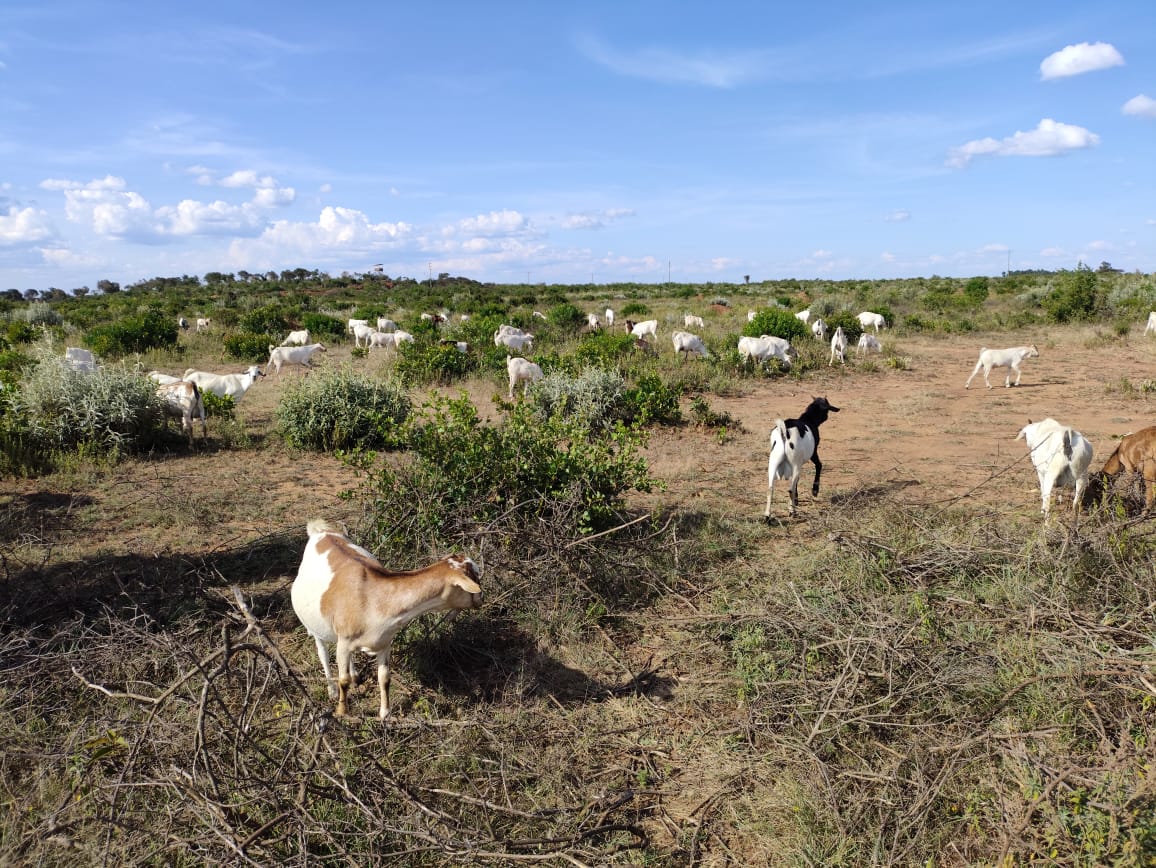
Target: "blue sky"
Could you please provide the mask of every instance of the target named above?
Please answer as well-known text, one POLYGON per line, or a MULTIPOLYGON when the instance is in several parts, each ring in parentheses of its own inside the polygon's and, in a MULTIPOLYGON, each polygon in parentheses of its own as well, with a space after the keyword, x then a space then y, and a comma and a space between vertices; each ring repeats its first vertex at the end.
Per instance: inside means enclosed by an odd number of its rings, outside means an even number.
POLYGON ((1137 2, 769 3, 588 2, 584 3, 166 2, 7 0, 0 7, 0 289, 93 286, 102 278, 128 283, 153 276, 303 268, 425 277, 442 272, 499 282, 717 281, 995 275, 1007 268, 1074 268, 1079 261, 1153 272, 1156 262, 1156 4, 1137 2))

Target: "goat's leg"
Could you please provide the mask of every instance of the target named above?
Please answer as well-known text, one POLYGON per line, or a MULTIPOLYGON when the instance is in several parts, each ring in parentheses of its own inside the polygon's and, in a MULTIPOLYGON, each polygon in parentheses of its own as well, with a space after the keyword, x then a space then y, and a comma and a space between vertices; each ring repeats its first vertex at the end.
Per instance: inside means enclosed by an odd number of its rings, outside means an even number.
POLYGON ((347 712, 347 704, 348 692, 351 685, 350 665, 353 648, 348 641, 339 637, 336 644, 336 654, 338 673, 336 716, 344 716, 347 712))
POLYGON ((1018 386, 1020 382, 1020 378, 1022 371, 1017 363, 1013 363, 1009 366, 1009 370, 1005 382, 1005 387, 1009 387, 1012 385, 1011 380, 1011 376, 1012 372, 1015 372, 1016 378, 1014 385, 1018 386))
POLYGON ((384 720, 390 715, 389 696, 389 691, 391 679, 390 665, 391 655, 391 646, 377 654, 377 674, 380 698, 379 713, 379 719, 384 720))
POLYGON ((328 648, 320 638, 314 637, 318 654, 324 673, 328 695, 331 700, 337 699, 338 693, 334 679, 330 662, 328 648))
POLYGON ((812 495, 817 497, 820 489, 820 480, 822 468, 822 464, 816 450, 813 454, 811 460, 815 467, 815 475, 812 490, 812 495))

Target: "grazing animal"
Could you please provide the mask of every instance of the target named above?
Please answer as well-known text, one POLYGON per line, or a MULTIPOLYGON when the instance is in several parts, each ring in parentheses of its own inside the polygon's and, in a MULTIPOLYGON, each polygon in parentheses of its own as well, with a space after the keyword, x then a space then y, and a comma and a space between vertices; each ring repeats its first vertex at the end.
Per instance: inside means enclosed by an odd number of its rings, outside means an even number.
POLYGON ((466 354, 468 351, 468 343, 464 341, 457 341, 450 339, 443 339, 439 341, 439 345, 444 346, 450 346, 455 348, 459 353, 466 354))
POLYGON ((396 348, 396 333, 392 332, 372 331, 368 338, 366 345, 367 349, 378 348, 396 348))
POLYGON ((382 332, 391 332, 397 329, 396 323, 392 320, 386 317, 379 317, 377 320, 377 331, 382 332))
POLYGON ((795 316, 798 319, 804 324, 807 325, 811 316, 811 312, 809 308, 803 310, 796 313, 795 316))
POLYGON ((613 327, 615 320, 615 312, 611 308, 607 308, 604 313, 605 319, 608 327, 613 327))
POLYGON ((676 331, 671 335, 675 353, 682 354, 683 361, 693 352, 704 358, 712 357, 700 337, 691 333, 683 331, 676 331))
POLYGON ((313 343, 299 347, 269 347, 270 355, 266 368, 273 367, 280 376, 282 366, 293 365, 298 365, 308 369, 313 368, 312 357, 319 352, 328 352, 322 343, 313 343))
POLYGON ((391 647, 394 636, 407 624, 423 614, 446 610, 464 610, 481 606, 480 571, 471 559, 457 553, 421 569, 401 572, 387 570, 365 549, 351 542, 337 527, 319 518, 307 523, 308 540, 291 592, 291 603, 298 618, 315 642, 330 698, 337 700, 335 715, 344 717, 348 708, 348 691, 352 681, 351 657, 355 649, 376 655, 379 696, 379 718, 385 720, 390 714, 389 702, 391 647), (329 657, 329 645, 335 645, 338 677, 335 685, 329 657))
POLYGON ((776 479, 790 479, 790 515, 796 514, 798 502, 797 486, 803 467, 809 460, 815 465, 815 476, 812 488, 812 496, 818 496, 822 467, 817 451, 820 439, 819 426, 827 420, 830 412, 839 412, 839 408, 830 404, 826 397, 815 397, 797 419, 777 419, 771 433, 768 466, 768 491, 764 518, 770 519, 773 488, 776 479))
POLYGON ((969 388, 972 381, 982 368, 987 389, 992 389, 989 379, 989 373, 993 367, 1008 367, 1009 371, 1005 383, 1005 387, 1018 386, 1020 382, 1021 372, 1020 366, 1025 359, 1039 356, 1038 350, 1034 345, 1002 349, 994 349, 982 348, 976 365, 965 385, 965 389, 969 388), (1011 374, 1013 370, 1016 374, 1015 384, 1011 383, 1011 374))
POLYGON ((89 373, 95 372, 97 367, 95 357, 91 351, 85 348, 67 347, 65 353, 65 363, 67 367, 74 371, 89 373))
POLYGON ((821 318, 817 317, 810 325, 812 333, 819 341, 825 341, 828 328, 826 322, 821 318))
POLYGON ((1156 425, 1124 436, 1107 460, 1098 477, 1101 482, 1122 473, 1141 474, 1144 482, 1146 510, 1151 510, 1156 496, 1156 425))
POLYGON ((156 393, 163 403, 166 414, 180 419, 182 429, 187 435, 190 448, 194 445, 193 433, 194 419, 199 417, 202 425, 202 441, 207 439, 206 415, 201 390, 195 382, 179 381, 158 385, 156 393))
POLYGON ((367 324, 362 324, 358 323, 353 330, 353 335, 355 339, 355 346, 361 346, 362 340, 368 345, 369 336, 374 333, 375 329, 371 326, 367 324))
POLYGON ((185 381, 196 383, 202 391, 211 393, 219 397, 232 397, 235 403, 239 402, 258 377, 264 376, 257 365, 252 365, 243 373, 222 375, 190 369, 186 370, 183 377, 185 381))
POLYGON ((357 326, 364 326, 368 325, 368 319, 358 319, 350 318, 347 322, 347 331, 350 335, 354 335, 357 326))
POLYGON ((188 320, 184 316, 179 316, 177 322, 179 329, 186 332, 189 328, 189 324, 188 320))
POLYGON ((597 314, 593 313, 587 313, 587 326, 591 329, 601 329, 601 322, 597 314))
POLYGON ((202 318, 198 317, 195 322, 195 330, 198 332, 210 328, 212 323, 211 318, 202 318))
POLYGON ((845 364, 845 353, 848 345, 843 328, 840 326, 836 328, 831 340, 831 353, 828 366, 832 366, 837 356, 841 364, 845 364))
POLYGON ((147 377, 158 385, 165 385, 182 381, 183 378, 164 374, 156 370, 148 372, 147 377))
POLYGON ((873 351, 882 352, 882 345, 878 338, 871 334, 864 332, 860 336, 857 346, 857 352, 860 356, 865 352, 873 351))
POLYGON ((545 314, 539 311, 535 310, 532 314, 532 318, 538 318, 536 319, 546 320, 547 318, 545 314))
POLYGON ((530 384, 542 379, 544 375, 540 366, 521 357, 510 356, 507 360, 507 366, 509 378, 509 387, 508 396, 509 400, 513 400, 516 386, 523 383, 523 396, 530 384))
POLYGON ((307 329, 290 331, 282 344, 283 346, 304 345, 310 343, 310 334, 307 329))
POLYGON ((653 338, 657 339, 657 320, 649 320, 635 323, 630 327, 630 332, 635 338, 645 339, 648 335, 653 338))
POLYGON ((757 314, 756 310, 748 310, 747 317, 747 321, 750 322, 754 320, 757 314))
POLYGON ((506 347, 508 351, 521 352, 532 347, 534 336, 528 333, 515 334, 513 333, 502 333, 500 330, 494 333, 494 344, 498 347, 506 347))
POLYGON ((790 356, 794 351, 789 342, 785 339, 775 336, 763 335, 759 337, 744 336, 739 338, 737 349, 744 362, 754 361, 760 364, 764 364, 772 358, 778 359, 784 367, 790 368, 792 363, 790 356))
POLYGON ((1077 431, 1050 418, 1034 423, 1030 422, 1020 430, 1015 439, 1024 439, 1028 445, 1029 453, 1038 475, 1042 501, 1042 511, 1046 518, 1049 513, 1052 490, 1057 486, 1075 488, 1073 504, 1078 513, 1082 493, 1088 483, 1088 473, 1093 455, 1093 449, 1089 441, 1077 431))
POLYGON ((690 314, 686 314, 684 317, 684 326, 687 328, 697 327, 698 328, 705 328, 703 320, 701 316, 690 314))
POLYGON ((858 314, 857 318, 861 326, 865 330, 868 328, 873 327, 877 335, 880 328, 886 327, 886 323, 884 317, 880 314, 865 311, 858 314))
POLYGON ((1153 311, 1148 314, 1147 323, 1143 334, 1146 335, 1153 331, 1156 331, 1156 311, 1153 311))

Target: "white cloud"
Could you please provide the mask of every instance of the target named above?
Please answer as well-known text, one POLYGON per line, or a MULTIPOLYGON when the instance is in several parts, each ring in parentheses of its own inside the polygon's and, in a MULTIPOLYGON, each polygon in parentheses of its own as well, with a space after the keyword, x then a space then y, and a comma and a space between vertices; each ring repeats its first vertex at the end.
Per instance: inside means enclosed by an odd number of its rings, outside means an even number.
POLYGON ((1130 115, 1152 119, 1156 119, 1156 100, 1142 94, 1132 98, 1125 103, 1122 108, 1122 113, 1130 115))
POLYGON ((1041 250, 1039 254, 1041 257, 1050 258, 1067 258, 1069 255, 1065 249, 1057 247, 1049 247, 1041 250))
POLYGON ((578 47, 589 59, 622 75, 667 83, 686 83, 723 89, 729 89, 764 75, 766 62, 760 55, 739 53, 718 55, 702 54, 698 56, 687 56, 662 48, 642 48, 633 52, 617 51, 595 37, 587 35, 577 39, 578 47))
POLYGON ((885 216, 884 219, 887 222, 906 222, 910 220, 911 214, 906 210, 902 209, 898 209, 885 216))
POLYGON ((11 247, 27 245, 50 238, 54 234, 46 212, 30 207, 18 209, 14 206, 6 208, 6 213, 0 213, 0 247, 11 247))
POLYGON ((209 203, 185 199, 175 206, 166 206, 156 209, 157 232, 164 235, 183 236, 220 235, 257 235, 267 222, 261 211, 252 204, 234 205, 219 200, 209 203))
POLYGON ((620 218, 634 216, 635 212, 633 209, 619 208, 585 212, 569 215, 561 220, 561 226, 565 229, 600 229, 605 227, 607 223, 612 222, 620 218))
POLYGON ((710 267, 715 271, 722 271, 731 269, 737 267, 741 262, 737 259, 726 257, 715 257, 710 260, 710 267))
POLYGON ((412 227, 404 223, 372 223, 362 211, 330 206, 322 210, 317 221, 312 223, 284 221, 276 221, 255 239, 236 239, 230 247, 230 258, 237 268, 259 264, 263 267, 283 267, 282 263, 292 261, 338 260, 381 250, 409 238, 412 234, 412 227))
POLYGON ((1070 151, 1096 146, 1100 140, 1099 136, 1082 127, 1066 124, 1046 118, 1040 121, 1036 129, 1028 132, 1018 131, 1010 137, 999 140, 990 137, 971 141, 950 150, 946 164, 951 167, 960 168, 966 167, 974 157, 987 155, 1002 156, 1056 156, 1070 151))
POLYGON ((126 185, 124 179, 111 175, 101 179, 96 179, 86 183, 60 179, 47 179, 40 184, 43 189, 63 192, 65 196, 65 216, 69 221, 79 223, 90 222, 95 233, 114 238, 143 237, 153 234, 152 209, 148 202, 138 194, 124 189, 126 185))
POLYGON ((319 187, 319 192, 324 193, 328 193, 332 192, 332 184, 328 183, 324 183, 319 187))
POLYGON ((1041 80, 1047 80, 1077 75, 1093 71, 1124 65, 1124 58, 1115 47, 1108 43, 1099 42, 1092 44, 1085 42, 1074 45, 1070 45, 1048 56, 1040 64, 1041 80))
POLYGON ((881 254, 881 258, 883 262, 891 263, 895 262, 898 258, 892 253, 886 251, 881 254))
POLYGON ((516 211, 506 209, 464 219, 452 226, 445 227, 442 231, 442 235, 489 236, 519 234, 530 231, 531 227, 528 218, 516 211))

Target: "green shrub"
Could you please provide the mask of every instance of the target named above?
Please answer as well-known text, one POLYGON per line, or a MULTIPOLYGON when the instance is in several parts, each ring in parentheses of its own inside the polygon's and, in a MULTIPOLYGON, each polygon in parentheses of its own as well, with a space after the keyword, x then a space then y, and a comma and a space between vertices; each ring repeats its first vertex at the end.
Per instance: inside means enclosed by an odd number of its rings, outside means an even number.
MULTIPOLYGON (((258 335, 283 335, 290 330, 289 324, 284 312, 279 305, 266 305, 243 314, 238 321, 238 327, 244 331, 258 335)), ((274 343, 280 342, 278 338, 274 343)))
POLYGON ((461 378, 475 368, 475 362, 468 353, 463 353, 453 344, 432 343, 403 342, 397 351, 397 357, 394 370, 401 381, 408 386, 423 385, 434 383, 444 385, 461 378))
POLYGON ((226 354, 231 358, 252 363, 259 363, 266 362, 270 355, 270 346, 278 344, 280 340, 271 334, 258 334, 247 332, 235 332, 224 336, 223 343, 226 354))
POLYGON ((1085 321, 1092 319, 1097 315, 1101 305, 1100 295, 1097 288, 1097 274, 1088 266, 1080 262, 1075 272, 1065 273, 1060 286, 1044 297, 1042 303, 1050 318, 1057 323, 1085 321))
POLYGON ((666 385, 657 375, 645 375, 639 379, 635 387, 627 391, 628 419, 632 424, 644 426, 652 424, 676 425, 682 421, 679 405, 679 390, 666 385))
MULTIPOLYGON (((829 334, 833 334, 836 329, 842 327, 849 348, 854 348, 857 344, 858 340, 862 333, 862 327, 856 315, 845 310, 832 313, 825 320, 828 326, 829 334)), ((888 319, 888 323, 893 322, 888 319)))
POLYGON ((623 378, 617 373, 591 367, 574 376, 559 372, 550 374, 536 384, 529 394, 531 404, 543 419, 556 415, 573 420, 592 430, 603 431, 628 418, 633 408, 629 404, 623 378))
POLYGON ((650 309, 645 304, 635 301, 630 301, 623 306, 618 315, 623 319, 630 318, 634 319, 644 317, 650 313, 650 309))
POLYGON ((0 382, 7 386, 16 386, 24 371, 30 368, 35 362, 31 356, 23 352, 12 349, 0 350, 0 382))
POLYGON ((153 349, 161 349, 176 346, 178 327, 174 318, 156 310, 150 310, 141 315, 131 316, 113 323, 95 326, 85 335, 85 343, 96 355, 109 358, 135 353, 143 353, 153 349))
POLYGON ((39 335, 38 330, 28 322, 20 320, 14 320, 6 325, 4 335, 5 339, 11 344, 22 343, 32 343, 39 335))
POLYGON ((635 350, 635 338, 623 331, 601 330, 584 335, 573 355, 576 363, 596 365, 602 367, 613 367, 633 354, 635 350))
POLYGON ((755 337, 767 335, 783 338, 793 342, 810 336, 809 328, 790 311, 771 308, 759 311, 754 318, 747 323, 743 331, 743 335, 755 337))
POLYGON ((565 303, 552 307, 547 314, 547 320, 549 324, 563 331, 577 329, 586 322, 586 316, 578 307, 570 303, 565 303))
POLYGON ((211 392, 202 390, 201 394, 206 416, 221 419, 233 420, 235 416, 235 399, 231 396, 219 396, 211 392))
POLYGON ((411 402, 402 388, 392 383, 369 379, 346 369, 318 371, 289 388, 276 410, 277 430, 292 446, 320 451, 359 448, 391 448, 400 444, 403 434, 401 427, 410 414, 411 402))
POLYGON ((307 313, 301 318, 302 328, 308 329, 312 341, 317 342, 334 341, 342 338, 346 335, 347 327, 346 323, 334 317, 328 315, 315 313, 307 313))

